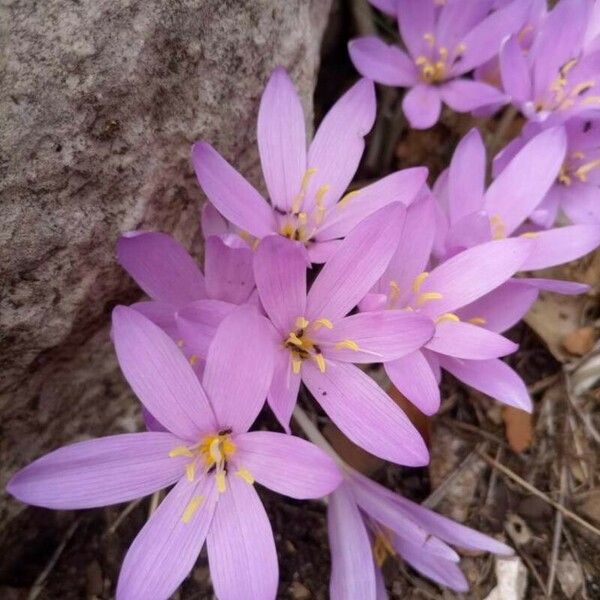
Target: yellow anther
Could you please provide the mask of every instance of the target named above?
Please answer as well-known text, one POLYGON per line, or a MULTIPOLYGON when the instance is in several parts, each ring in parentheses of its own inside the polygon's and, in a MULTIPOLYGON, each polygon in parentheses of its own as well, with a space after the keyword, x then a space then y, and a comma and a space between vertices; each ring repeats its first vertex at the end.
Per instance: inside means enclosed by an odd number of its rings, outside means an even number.
POLYGON ((476 325, 485 325, 487 321, 486 320, 485 318, 481 317, 473 317, 468 320, 469 323, 476 325))
POLYGON ((427 32, 423 34, 423 39, 433 48, 435 44, 435 37, 432 32, 427 32))
POLYGON ((294 332, 290 332, 286 341, 286 344, 291 344, 298 347, 303 347, 304 343, 294 332))
POLYGON ((447 48, 443 46, 439 48, 438 51, 440 57, 444 62, 447 58, 449 53, 448 48, 447 48))
POLYGON ((292 359, 292 370, 295 375, 296 375, 300 374, 302 362, 303 361, 299 358, 295 357, 293 358, 292 359))
POLYGON ((449 321, 458 322, 461 320, 460 319, 456 314, 448 312, 441 315, 435 320, 437 324, 438 323, 445 321, 449 321))
POLYGON ((302 212, 298 213, 298 222, 303 225, 305 225, 307 222, 308 217, 306 212, 302 212))
POLYGON ((358 345, 355 341, 349 339, 345 339, 340 341, 335 344, 335 348, 339 350, 342 349, 349 349, 354 351, 358 351, 359 350, 359 346, 358 345))
POLYGON ((189 362, 191 366, 193 366, 198 363, 199 358, 196 354, 192 354, 189 358, 189 362))
POLYGON ((203 500, 203 496, 194 496, 188 504, 184 510, 182 517, 182 522, 187 524, 191 520, 195 513, 197 511, 203 500))
POLYGON ((241 477, 244 481, 250 485, 254 484, 255 480, 251 473, 246 469, 243 468, 236 471, 235 475, 241 477))
POLYGON ((216 473, 216 483, 217 489, 219 493, 224 493, 226 490, 226 477, 225 472, 221 471, 220 471, 216 473))
POLYGON ((309 322, 305 317, 301 316, 298 316, 295 322, 296 327, 303 329, 307 328, 309 324, 309 322))
POLYGON ((324 197, 331 187, 329 184, 323 184, 317 190, 315 199, 318 206, 323 204, 323 199, 324 197))
POLYGON ((242 230, 240 230, 239 235, 253 250, 256 250, 260 242, 260 239, 256 238, 246 231, 242 230))
POLYGON ((600 96, 596 95, 592 96, 586 96, 586 97, 582 99, 581 103, 585 105, 592 105, 599 104, 600 102, 600 96))
POLYGON ((395 556, 396 553, 386 533, 378 532, 375 538, 373 546, 373 552, 376 563, 381 568, 388 556, 395 556))
POLYGON ((492 238, 495 240, 502 239, 506 237, 506 226, 501 216, 496 214, 490 217, 490 223, 492 231, 492 238))
POLYGON ((415 59, 415 63, 417 66, 421 66, 426 64, 429 62, 427 58, 425 56, 421 55, 415 59))
POLYGON ((563 164, 560 170, 558 178, 558 181, 563 184, 568 186, 572 184, 572 179, 570 175, 569 174, 567 166, 563 164))
POLYGON ((395 280, 390 280, 389 284, 390 292, 389 290, 388 301, 390 307, 393 307, 399 298, 400 296, 400 288, 398 284, 395 280))
POLYGON ((317 168, 312 167, 308 169, 304 172, 303 179, 302 178, 301 188, 302 192, 305 192, 308 186, 311 177, 317 172, 317 168))
POLYGON ((429 272, 423 272, 418 275, 415 278, 412 285, 412 289, 415 294, 417 294, 426 278, 429 276, 429 272))
POLYGON ((573 87, 569 94, 572 96, 576 96, 584 93, 595 86, 596 82, 592 80, 587 80, 589 81, 582 82, 573 87))
POLYGON ((333 329, 333 324, 330 320, 325 318, 314 320, 313 327, 316 330, 322 327, 324 327, 330 330, 333 329))
POLYGON ((232 455, 236 452, 236 447, 227 434, 220 435, 216 434, 214 435, 209 435, 205 437, 199 447, 199 451, 204 457, 205 462, 208 466, 212 466, 214 464, 220 464, 228 459, 232 455))
POLYGON ((182 339, 178 339, 176 343, 176 345, 180 348, 182 348, 185 344, 184 340, 182 339))
POLYGON ((315 361, 321 373, 324 373, 326 369, 326 365, 325 360, 322 354, 321 353, 317 353, 312 355, 312 357, 315 361))
POLYGON ((581 151, 573 151, 570 156, 572 160, 584 159, 585 157, 585 153, 581 151))
POLYGON ((460 42, 456 47, 455 50, 455 54, 458 56, 462 54, 466 51, 467 47, 465 43, 464 42, 460 42))
POLYGON ((186 477, 188 481, 193 482, 194 480, 196 467, 194 462, 188 464, 187 463, 185 473, 186 471, 186 477))
POLYGON ((438 292, 426 292, 421 294, 420 294, 417 300, 417 306, 420 306, 428 301, 442 299, 442 294, 438 292))
POLYGON ((356 197, 360 193, 359 189, 354 191, 348 192, 348 193, 344 195, 340 201, 338 202, 337 207, 341 209, 346 207, 346 206, 352 198, 356 197))
POLYGON ((223 458, 220 448, 221 444, 221 440, 219 436, 216 436, 211 442, 209 446, 209 455, 211 459, 215 462, 220 462, 223 458))
POLYGON ((293 238, 296 231, 296 230, 293 224, 289 222, 285 222, 281 227, 280 230, 280 234, 285 237, 292 239, 293 238))
POLYGON ((190 449, 184 446, 180 446, 175 448, 174 448, 170 451, 168 455, 172 458, 176 457, 183 456, 190 458, 194 456, 190 449))
POLYGON ((575 175, 583 182, 587 181, 587 174, 593 170, 600 167, 600 159, 596 159, 578 167, 575 172, 575 175))
MULTIPOLYGON (((560 67, 559 71, 562 76, 565 77, 572 68, 577 64, 578 60, 579 59, 572 59, 560 67)), ((530 29, 533 29, 533 26, 530 26, 530 29)))
POLYGON ((540 232, 527 232, 522 234, 521 233, 520 237, 525 238, 533 238, 531 239, 538 237, 539 233, 540 232))

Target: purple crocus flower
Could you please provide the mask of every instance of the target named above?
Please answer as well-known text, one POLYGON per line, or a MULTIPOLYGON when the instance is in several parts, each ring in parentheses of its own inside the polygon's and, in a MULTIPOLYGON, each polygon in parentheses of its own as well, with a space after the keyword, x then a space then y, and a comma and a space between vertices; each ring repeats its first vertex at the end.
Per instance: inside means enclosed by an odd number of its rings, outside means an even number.
POLYGON ((332 563, 330 586, 330 600, 382 600, 388 597, 380 568, 388 557, 398 556, 427 578, 458 592, 468 591, 468 583, 458 565, 460 557, 448 544, 469 550, 486 551, 505 556, 514 554, 511 548, 493 538, 469 528, 406 499, 371 481, 353 470, 348 469, 344 482, 328 499, 328 526, 332 563))
MULTIPOLYGON (((573 223, 600 223, 600 119, 596 118, 573 117, 566 122, 564 126, 567 136, 567 148, 565 158, 558 175, 543 200, 530 215, 529 219, 541 228, 549 228, 556 222, 558 212, 561 208, 573 223)), ((526 124, 521 135, 510 143, 494 160, 493 169, 497 177, 506 165, 525 144, 543 129, 541 124, 531 122, 526 124)))
POLYGON ((258 239, 275 234, 306 244, 312 262, 321 263, 326 261, 346 234, 365 217, 391 202, 410 203, 425 182, 427 171, 420 167, 397 172, 359 190, 346 192, 359 164, 364 148, 364 137, 372 127, 375 118, 376 102, 373 83, 365 79, 359 81, 335 104, 323 120, 307 150, 304 117, 299 97, 285 70, 280 67, 273 72, 262 97, 258 117, 257 136, 262 169, 270 201, 266 202, 261 194, 206 142, 202 141, 193 145, 192 158, 199 183, 210 201, 222 215, 238 228, 244 237, 258 239))
POLYGON ((431 270, 427 272, 435 231, 435 203, 432 197, 426 197, 409 207, 406 221, 396 252, 383 275, 360 305, 361 311, 401 310, 427 317, 436 329, 432 339, 421 348, 396 359, 384 361, 385 371, 395 386, 424 413, 433 414, 438 410, 440 403, 439 379, 441 366, 461 378, 459 368, 475 370, 482 382, 470 377, 468 383, 501 401, 527 410, 531 410, 531 402, 524 383, 512 369, 498 358, 516 350, 518 346, 498 333, 506 328, 499 328, 497 321, 508 322, 513 316, 513 310, 523 305, 493 303, 494 313, 488 305, 479 306, 481 312, 469 312, 469 307, 506 282, 521 267, 533 250, 533 241, 521 238, 492 241, 478 245, 458 253, 431 270), (493 318, 490 328, 487 320, 493 318))
MULTIPOLYGON (((470 2, 438 2, 434 0, 396 0, 395 6, 400 32, 408 54, 395 45, 388 45, 376 37, 369 36, 352 40, 349 45, 350 56, 360 74, 382 84, 410 88, 403 101, 403 109, 412 127, 421 129, 433 126, 439 118, 442 101, 455 111, 468 112, 482 106, 507 103, 507 96, 491 85, 462 77, 497 54, 504 37, 520 29, 527 15, 529 1, 515 0, 506 7, 491 13, 492 0, 481 0, 470 2)), ((375 5, 390 11, 393 3, 377 1, 375 5)))
POLYGON ((317 498, 334 490, 342 479, 336 465, 322 450, 300 438, 270 432, 247 432, 262 407, 272 375, 272 358, 262 343, 268 323, 248 308, 239 308, 222 322, 209 352, 202 385, 174 342, 159 328, 134 309, 118 306, 113 313, 113 333, 118 359, 124 375, 140 400, 166 427, 168 431, 117 435, 76 443, 48 454, 17 473, 8 484, 8 492, 25 503, 57 509, 74 509, 102 506, 128 501, 176 484, 133 542, 125 558, 117 588, 117 599, 168 599, 191 570, 206 539, 212 583, 219 600, 275 599, 278 577, 277 557, 270 524, 254 485, 254 481, 294 498, 317 498), (254 343, 239 344, 241 331, 254 343))
POLYGON ((591 18, 597 11, 592 12, 593 3, 586 0, 560 0, 540 24, 530 49, 524 52, 518 37, 514 36, 505 42, 500 53, 500 66, 504 90, 512 99, 513 104, 529 119, 535 121, 550 120, 551 124, 556 124, 575 114, 598 110, 600 106, 600 53, 593 38, 597 35, 597 18, 591 18))
POLYGON ((380 210, 357 226, 347 237, 319 274, 307 294, 306 287, 306 258, 300 248, 277 236, 266 237, 257 248, 254 265, 256 283, 262 304, 273 326, 271 353, 275 362, 274 380, 268 395, 269 403, 283 427, 287 428, 302 381, 333 422, 354 442, 373 454, 397 463, 413 466, 424 465, 428 460, 427 448, 419 434, 405 414, 372 379, 352 363, 370 363, 391 360, 417 350, 431 338, 433 326, 428 318, 403 311, 384 311, 346 316, 359 302, 382 274, 394 251, 405 215, 405 208, 397 203, 380 210))

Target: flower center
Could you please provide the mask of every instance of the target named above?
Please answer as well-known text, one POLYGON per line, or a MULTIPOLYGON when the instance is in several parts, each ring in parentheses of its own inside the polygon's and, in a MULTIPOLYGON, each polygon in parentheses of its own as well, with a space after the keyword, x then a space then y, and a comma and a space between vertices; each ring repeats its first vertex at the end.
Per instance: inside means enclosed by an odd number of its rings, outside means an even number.
POLYGON ((333 324, 329 320, 324 318, 316 320, 311 323, 304 317, 301 316, 296 319, 296 328, 290 332, 284 342, 284 347, 290 351, 292 356, 292 367, 294 374, 299 374, 301 366, 303 360, 309 358, 315 361, 321 372, 325 372, 326 364, 321 349, 310 336, 313 333, 322 327, 329 329, 333 329, 333 324))
POLYGON ((459 43, 451 53, 446 46, 438 46, 435 37, 432 33, 428 32, 422 36, 430 48, 429 56, 424 55, 420 55, 415 59, 415 63, 420 72, 421 79, 426 83, 431 84, 442 83, 447 77, 451 68, 461 60, 466 47, 464 43, 459 43))

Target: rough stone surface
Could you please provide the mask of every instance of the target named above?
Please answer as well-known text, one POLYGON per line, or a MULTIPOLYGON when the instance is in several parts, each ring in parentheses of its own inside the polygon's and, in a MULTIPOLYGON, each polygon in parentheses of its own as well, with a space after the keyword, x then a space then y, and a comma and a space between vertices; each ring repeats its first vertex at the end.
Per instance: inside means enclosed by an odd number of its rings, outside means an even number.
MULTIPOLYGON (((170 231, 183 243, 199 251, 197 212, 201 199, 188 159, 190 143, 204 137, 260 186, 254 125, 261 91, 271 70, 280 63, 288 68, 301 91, 309 115, 321 40, 329 9, 330 0, 143 0, 83 0, 75 3, 69 0, 2 0, 0 20, 0 183, 2 226, 0 230, 0 279, 3 287, 0 308, 0 487, 14 470, 54 447, 86 436, 131 430, 137 426, 138 410, 119 373, 108 336, 109 311, 116 303, 136 300, 140 293, 115 262, 114 247, 120 232, 140 228, 170 231)), ((0 500, 0 535, 21 507, 4 496, 0 500)))

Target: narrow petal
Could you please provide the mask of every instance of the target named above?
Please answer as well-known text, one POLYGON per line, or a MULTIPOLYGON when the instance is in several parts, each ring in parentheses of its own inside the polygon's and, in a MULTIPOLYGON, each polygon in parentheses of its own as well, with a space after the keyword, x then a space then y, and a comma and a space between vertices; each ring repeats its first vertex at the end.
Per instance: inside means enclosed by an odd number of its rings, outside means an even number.
POLYGON ((439 118, 442 104, 440 94, 436 87, 423 84, 418 84, 410 89, 404 97, 402 104, 403 110, 407 119, 412 127, 418 129, 427 129, 436 124, 439 118))
POLYGON ((178 332, 175 318, 176 310, 176 306, 168 303, 155 301, 145 301, 132 304, 130 308, 139 312, 159 327, 173 339, 178 339, 178 332))
POLYGON ((303 109, 297 92, 285 69, 278 67, 271 76, 262 96, 258 114, 257 137, 262 169, 272 203, 287 212, 291 207, 294 196, 300 192, 303 175, 306 169, 306 135, 303 109))
POLYGON ((484 106, 497 105, 502 105, 507 103, 509 99, 505 94, 496 88, 488 84, 481 82, 466 79, 458 78, 443 84, 440 88, 440 92, 442 99, 449 107, 458 112, 468 112, 484 106))
POLYGON ((206 142, 197 142, 192 149, 192 160, 200 186, 211 202, 224 217, 241 229, 260 239, 276 231, 274 218, 270 207, 258 191, 206 142))
POLYGON ((345 435, 368 452, 395 463, 410 466, 422 466, 428 463, 428 451, 420 435, 405 414, 383 390, 367 375, 353 365, 349 364, 329 362, 325 372, 321 373, 315 365, 305 360, 302 369, 302 379, 316 400, 345 435))
POLYGON ((280 236, 269 236, 261 242, 255 254, 254 261, 254 276, 262 304, 267 314, 280 333, 287 334, 294 325, 297 318, 305 315, 306 309, 306 281, 307 259, 305 251, 300 245, 292 242, 280 236))
POLYGON ((247 469, 258 483, 278 493, 298 499, 318 498, 327 495, 338 487, 342 480, 340 469, 328 454, 313 444, 298 437, 274 432, 257 431, 235 436, 235 442, 237 449, 235 459, 239 468, 247 469))
POLYGON ((116 596, 117 600, 123 600, 148 598, 169 599, 192 569, 202 548, 215 512, 217 494, 214 485, 214 478, 205 478, 200 482, 194 484, 183 478, 169 493, 134 540, 125 557, 119 578, 116 596))
POLYGON ((529 72, 529 66, 526 58, 517 36, 513 36, 503 44, 500 52, 499 59, 502 82, 504 90, 514 103, 519 103, 525 102, 532 96, 531 82, 529 72))
POLYGON ((348 313, 370 290, 385 270, 396 248, 396 243, 406 215, 406 210, 399 202, 381 209, 366 219, 349 233, 336 252, 325 265, 309 290, 307 302, 308 319, 327 318, 334 321, 348 313))
POLYGON ((349 53, 354 66, 361 75, 384 85, 405 87, 416 83, 418 74, 414 63, 398 46, 391 44, 387 44, 375 36, 369 36, 351 40, 348 46, 349 53))
POLYGON ((254 488, 236 475, 229 475, 227 479, 227 491, 220 495, 217 507, 207 539, 207 546, 211 578, 216 596, 221 600, 239 600, 243 598, 250 598, 258 600, 272 600, 276 596, 278 580, 278 569, 277 556, 271 527, 263 506, 254 488))
POLYGON ((212 236, 205 241, 205 265, 206 291, 207 297, 235 304, 241 304, 247 300, 254 287, 253 262, 253 251, 247 247, 234 248, 229 246, 220 238, 216 236, 212 236))
POLYGON ((439 322, 432 340, 425 346, 430 350, 442 354, 459 358, 479 360, 494 358, 512 353, 518 349, 518 345, 504 337, 494 332, 470 323, 450 321, 439 322))
POLYGON ((449 357, 439 356, 442 367, 448 371, 458 379, 478 390, 505 404, 530 412, 532 411, 532 402, 526 387, 520 376, 504 362, 498 359, 476 361, 455 359, 449 357))
POLYGON ((329 498, 327 513, 327 519, 331 559, 330 600, 377 600, 375 574, 370 540, 366 528, 359 510, 346 486, 342 484, 329 498))
POLYGON ((265 401, 273 375, 273 353, 272 328, 267 320, 250 307, 239 307, 221 322, 209 350, 203 380, 203 384, 214 408, 219 426, 231 428, 235 432, 245 432, 251 425, 260 411, 265 401))
POLYGON ((118 435, 84 441, 58 449, 40 458, 15 474, 7 485, 7 490, 20 501, 34 505, 57 509, 74 509, 104 506, 127 501, 147 495, 174 483, 184 472, 185 458, 169 458, 169 451, 183 443, 178 438, 169 433, 156 432, 118 435))
POLYGON ((400 310, 382 310, 384 311, 358 313, 335 322, 333 330, 321 330, 315 340, 324 351, 327 358, 344 362, 363 363, 385 362, 399 358, 417 350, 429 341, 433 335, 435 328, 432 320, 428 317, 400 310), (343 345, 344 340, 349 343, 343 345))
POLYGON ((491 215, 496 215, 501 218, 506 235, 510 235, 529 215, 540 203, 558 176, 566 151, 566 136, 563 128, 551 128, 537 135, 522 148, 492 183, 485 194, 484 209, 491 215))
POLYGON ((290 432, 290 421, 298 396, 301 379, 300 375, 292 373, 290 351, 281 347, 276 349, 275 360, 275 366, 273 378, 268 394, 268 402, 270 407, 280 424, 289 435, 290 432))
POLYGON ((328 190, 323 198, 324 205, 332 205, 340 199, 354 176, 364 150, 364 137, 371 129, 375 120, 376 104, 374 85, 371 80, 362 79, 340 98, 327 114, 321 123, 309 148, 308 157, 308 167, 316 170, 310 180, 305 196, 304 207, 309 210, 313 205, 320 186, 328 186, 328 190))
POLYGON ((416 351, 401 358, 384 364, 385 371, 396 388, 413 404, 426 415, 432 415, 438 411, 440 404, 440 392, 437 380, 429 364, 421 352, 416 351))
POLYGON ((370 4, 385 13, 391 16, 396 16, 396 0, 369 0, 370 4))
POLYGON ((535 233, 535 245, 534 250, 522 266, 522 270, 532 270, 541 269, 566 263, 581 257, 597 248, 600 244, 600 225, 572 225, 535 233))
POLYGON ((482 209, 486 163, 486 157, 485 148, 479 131, 474 128, 460 141, 453 155, 450 165, 448 177, 449 193, 449 214, 451 223, 455 224, 465 217, 482 209))
POLYGON ((589 285, 576 282, 538 278, 519 278, 518 282, 522 284, 527 285, 536 289, 546 291, 568 295, 577 295, 587 293, 590 289, 589 285))
POLYGON ((171 236, 157 232, 132 232, 121 237, 117 244, 117 254, 119 262, 152 299, 176 305, 182 304, 203 298, 205 294, 204 278, 198 267, 187 251, 171 236))
POLYGON ((347 201, 341 202, 331 209, 317 235, 317 240, 329 240, 345 236, 364 219, 383 207, 395 202, 400 202, 406 206, 410 205, 426 182, 427 174, 427 168, 417 167, 396 172, 381 179, 376 182, 357 191, 347 201))
POLYGON ((478 211, 465 216, 456 222, 447 232, 445 244, 449 255, 492 240, 492 228, 489 215, 484 211, 478 211))
POLYGON ((421 54, 428 52, 429 48, 423 34, 429 33, 433 34, 435 31, 435 7, 434 2, 419 0, 396 0, 396 14, 398 18, 400 32, 403 40, 413 57, 417 57, 421 54))
POLYGON ((211 236, 223 236, 230 233, 228 223, 212 204, 210 202, 206 202, 202 207, 201 212, 201 227, 204 240, 206 240, 211 236))
POLYGON ((112 312, 113 337, 118 360, 123 373, 134 392, 154 417, 170 431, 186 440, 197 441, 202 433, 214 428, 214 415, 205 393, 189 363, 173 341, 160 329, 137 311, 119 305, 112 312))
POLYGON ((468 304, 499 286, 521 268, 523 264, 534 248, 533 241, 522 237, 488 242, 464 251, 452 257, 433 270, 420 287, 420 293, 435 292, 442 294, 441 298, 427 301, 421 309, 424 313, 437 316, 468 304))

